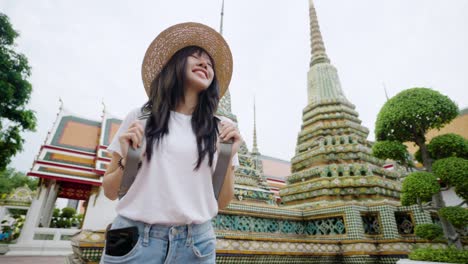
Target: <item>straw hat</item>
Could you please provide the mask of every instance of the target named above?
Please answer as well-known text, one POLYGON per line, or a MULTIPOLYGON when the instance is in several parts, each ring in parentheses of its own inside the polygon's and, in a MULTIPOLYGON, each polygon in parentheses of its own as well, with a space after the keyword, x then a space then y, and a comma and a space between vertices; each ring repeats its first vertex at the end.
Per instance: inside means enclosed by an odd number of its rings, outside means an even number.
POLYGON ((220 98, 223 96, 229 85, 231 78, 233 66, 232 54, 228 45, 222 36, 215 30, 203 24, 190 22, 173 25, 159 34, 152 42, 146 51, 142 66, 142 77, 145 89, 148 96, 150 95, 150 87, 152 82, 160 72, 165 65, 176 52, 183 48, 190 46, 197 46, 203 48, 211 57, 214 61, 214 69, 219 83, 220 93, 220 98))

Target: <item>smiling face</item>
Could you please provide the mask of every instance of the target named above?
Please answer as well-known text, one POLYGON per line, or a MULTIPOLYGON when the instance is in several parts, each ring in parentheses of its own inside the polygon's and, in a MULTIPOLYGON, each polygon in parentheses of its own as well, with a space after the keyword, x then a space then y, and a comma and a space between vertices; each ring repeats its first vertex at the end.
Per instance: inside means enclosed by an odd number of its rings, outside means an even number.
POLYGON ((206 52, 202 51, 200 52, 196 52, 188 56, 186 61, 185 72, 186 77, 185 80, 185 85, 186 89, 190 89, 195 91, 200 92, 208 88, 212 82, 214 78, 214 73, 213 64, 211 58, 206 52))

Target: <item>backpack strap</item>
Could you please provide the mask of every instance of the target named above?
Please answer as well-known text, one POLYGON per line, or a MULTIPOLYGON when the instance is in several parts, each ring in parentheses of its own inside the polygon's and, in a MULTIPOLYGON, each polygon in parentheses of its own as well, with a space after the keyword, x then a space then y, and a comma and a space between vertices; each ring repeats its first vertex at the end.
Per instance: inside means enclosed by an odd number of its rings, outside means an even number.
POLYGON ((125 195, 133 183, 136 177, 139 168, 140 158, 141 160, 142 147, 138 148, 134 148, 130 144, 126 158, 126 163, 123 174, 120 187, 118 194, 120 199, 125 195))
MULTIPOLYGON (((225 179, 225 175, 227 171, 230 162, 230 158, 232 150, 232 141, 228 141, 224 142, 220 142, 219 150, 219 154, 214 172, 212 178, 213 189, 215 196, 216 200, 218 200, 221 189, 225 179)), ((120 199, 125 195, 133 183, 135 179, 137 174, 142 153, 142 147, 139 148, 134 148, 130 144, 127 154, 126 159, 126 163, 123 174, 120 187, 118 194, 120 199)), ((148 115, 142 115, 137 119, 147 119, 148 115)), ((143 146, 144 144, 140 144, 143 146)))
MULTIPOLYGON (((143 144, 138 148, 133 148, 132 144, 130 144, 128 150, 126 158, 126 163, 123 174, 118 194, 120 200, 126 193, 133 183, 136 177, 139 167, 141 161, 142 149, 143 144)), ((140 120, 144 120, 145 122, 144 126, 146 126, 146 122, 148 117, 148 113, 141 113, 141 115, 136 119, 140 120)), ((145 141, 145 137, 142 138, 143 142, 145 141)))
POLYGON ((215 196, 216 200, 218 200, 220 192, 224 182, 226 173, 230 162, 230 158, 232 150, 232 140, 224 142, 222 142, 220 144, 219 150, 219 154, 217 162, 214 173, 213 172, 212 179, 213 189, 215 196))

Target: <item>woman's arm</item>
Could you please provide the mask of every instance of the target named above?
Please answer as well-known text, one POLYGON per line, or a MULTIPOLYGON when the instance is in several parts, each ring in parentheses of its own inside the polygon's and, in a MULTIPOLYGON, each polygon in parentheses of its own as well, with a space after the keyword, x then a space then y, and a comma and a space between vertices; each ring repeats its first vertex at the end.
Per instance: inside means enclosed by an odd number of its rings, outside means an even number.
MULTIPOLYGON (((121 157, 118 153, 114 152, 112 155, 112 159, 106 172, 104 175, 102 186, 103 187, 105 196, 111 200, 114 200, 118 198, 118 193, 120 186, 123 174, 123 170, 118 166, 118 162, 121 157)), ((122 165, 125 165, 123 159, 122 161, 122 165)))
MULTIPOLYGON (((140 123, 136 121, 131 124, 127 130, 118 137, 120 147, 120 151, 121 155, 115 150, 112 154, 112 158, 108 168, 104 176, 102 185, 104 189, 105 196, 111 200, 117 199, 123 174, 123 169, 118 165, 118 161, 123 157, 127 156, 128 149, 130 144, 135 148, 139 147, 142 142, 143 134, 143 128, 140 123)), ((125 166, 125 157, 122 161, 122 165, 125 166)))
POLYGON ((228 206, 234 195, 234 168, 235 167, 231 166, 232 161, 231 161, 228 167, 228 169, 225 176, 225 179, 218 198, 218 209, 220 210, 225 208, 228 206))
POLYGON ((223 209, 228 206, 230 202, 234 196, 234 178, 235 176, 234 171, 234 167, 232 163, 232 159, 237 153, 240 146, 243 142, 243 140, 235 124, 231 121, 222 121, 221 123, 220 136, 219 134, 220 139, 225 141, 229 140, 233 140, 232 150, 229 165, 225 177, 224 182, 219 195, 218 200, 218 209, 223 209))

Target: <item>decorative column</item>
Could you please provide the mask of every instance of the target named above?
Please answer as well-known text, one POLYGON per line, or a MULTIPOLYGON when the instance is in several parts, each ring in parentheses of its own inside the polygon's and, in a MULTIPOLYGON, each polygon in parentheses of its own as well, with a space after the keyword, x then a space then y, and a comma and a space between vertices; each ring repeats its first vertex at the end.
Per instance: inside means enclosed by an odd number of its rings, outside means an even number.
POLYGON ((384 205, 380 207, 380 219, 382 226, 383 235, 385 239, 392 239, 399 238, 398 228, 395 216, 396 207, 388 205, 384 205))
POLYGON ((59 186, 54 180, 49 186, 49 190, 47 198, 43 209, 41 213, 40 222, 41 227, 49 227, 54 207, 55 209, 55 203, 57 198, 59 186))
POLYGON ((34 233, 34 229, 38 226, 41 213, 41 209, 42 209, 46 199, 47 193, 48 195, 47 189, 47 185, 41 184, 38 189, 38 193, 36 199, 33 199, 30 208, 29 208, 25 219, 26 219, 17 242, 17 244, 21 244, 25 242, 28 242, 33 240, 34 233))
POLYGON ((364 229, 360 211, 356 206, 350 206, 344 208, 345 214, 346 220, 345 218, 346 224, 346 232, 349 239, 357 240, 360 239, 364 239, 364 229))
POLYGON ((417 205, 412 205, 414 206, 410 206, 412 212, 414 217, 413 216, 414 224, 415 226, 419 224, 431 224, 432 222, 432 220, 430 212, 426 210, 421 210, 421 208, 417 205))

